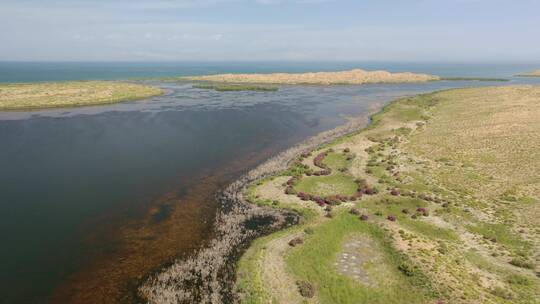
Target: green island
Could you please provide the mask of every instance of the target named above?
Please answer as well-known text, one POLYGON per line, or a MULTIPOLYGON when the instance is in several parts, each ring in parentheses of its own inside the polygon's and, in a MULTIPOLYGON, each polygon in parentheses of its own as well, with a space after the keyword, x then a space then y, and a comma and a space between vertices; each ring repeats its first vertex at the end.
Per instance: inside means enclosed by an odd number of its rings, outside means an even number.
POLYGON ((252 203, 264 206, 294 210, 302 217, 300 224, 255 240, 239 261, 236 288, 243 303, 540 303, 540 148, 540 102, 540 86, 509 86, 499 87, 454 89, 400 99, 383 108, 373 119, 369 127, 297 156, 286 171, 253 184, 248 189, 246 195, 252 203))
POLYGON ((540 70, 536 70, 536 71, 521 73, 515 76, 522 77, 540 77, 540 70))
POLYGON ((163 92, 160 88, 144 85, 131 83, 111 81, 73 81, 69 82, 29 83, 7 84, 0 84, 0 110, 19 110, 64 107, 72 107, 98 105, 117 103, 125 101, 142 99, 163 94, 163 92))
POLYGON ((267 92, 278 91, 279 87, 267 86, 258 85, 240 84, 236 84, 214 83, 198 83, 200 84, 195 84, 191 87, 198 89, 202 89, 213 90, 221 92, 234 91, 260 91, 267 92))

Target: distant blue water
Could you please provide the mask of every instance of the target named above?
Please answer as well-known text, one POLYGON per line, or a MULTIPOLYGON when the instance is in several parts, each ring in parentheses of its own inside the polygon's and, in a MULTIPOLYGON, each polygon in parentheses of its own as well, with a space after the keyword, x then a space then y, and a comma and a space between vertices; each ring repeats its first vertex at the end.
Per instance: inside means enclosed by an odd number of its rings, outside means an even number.
POLYGON ((518 73, 531 70, 540 69, 540 61, 535 63, 426 63, 372 62, 242 62, 232 63, 222 62, 202 63, 198 62, 170 63, 108 63, 104 62, 96 63, 68 62, 57 63, 51 62, 0 62, 0 83, 51 81, 69 80, 120 79, 155 77, 162 77, 224 73, 256 73, 324 71, 332 71, 359 68, 370 70, 386 70, 394 72, 407 71, 429 73, 444 76, 510 77, 518 73))

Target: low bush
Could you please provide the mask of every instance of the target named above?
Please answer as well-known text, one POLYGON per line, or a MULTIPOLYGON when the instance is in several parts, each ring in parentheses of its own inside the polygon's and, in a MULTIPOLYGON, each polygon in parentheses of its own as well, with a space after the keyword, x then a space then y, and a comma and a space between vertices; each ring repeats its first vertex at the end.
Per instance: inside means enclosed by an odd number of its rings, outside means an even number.
POLYGON ((293 239, 288 242, 289 246, 294 247, 298 245, 303 244, 304 241, 303 240, 301 237, 298 237, 293 239))
POLYGON ((532 262, 527 260, 523 258, 513 258, 509 263, 517 267, 529 269, 533 269, 534 268, 534 264, 532 262))
POLYGON ((361 214, 359 209, 355 208, 351 208, 349 212, 354 215, 359 215, 361 214))
POLYGON ((299 281, 296 282, 298 289, 298 290, 302 297, 310 298, 314 297, 315 293, 315 289, 314 289, 313 285, 308 282, 299 280, 299 281))

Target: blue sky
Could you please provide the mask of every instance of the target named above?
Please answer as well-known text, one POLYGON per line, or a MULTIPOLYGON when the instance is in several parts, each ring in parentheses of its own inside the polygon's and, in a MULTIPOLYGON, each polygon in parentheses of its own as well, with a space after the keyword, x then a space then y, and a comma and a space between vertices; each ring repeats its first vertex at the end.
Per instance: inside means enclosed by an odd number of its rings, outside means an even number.
POLYGON ((366 60, 389 61, 540 61, 540 0, 518 0, 510 1, 488 0, 381 0, 375 1, 303 0, 68 0, 0 0, 0 60, 45 61, 256 61, 269 60, 292 61, 361 61, 366 60))

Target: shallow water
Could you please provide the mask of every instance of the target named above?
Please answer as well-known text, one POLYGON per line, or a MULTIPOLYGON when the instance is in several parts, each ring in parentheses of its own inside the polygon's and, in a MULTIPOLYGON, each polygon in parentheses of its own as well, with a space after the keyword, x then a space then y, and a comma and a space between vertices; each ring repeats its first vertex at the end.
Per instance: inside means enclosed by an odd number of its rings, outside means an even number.
POLYGON ((284 86, 277 92, 219 92, 191 88, 191 84, 151 82, 167 89, 166 95, 142 101, 86 108, 46 110, 31 112, 0 112, 0 237, 2 241, 0 279, 1 303, 43 302, 53 296, 53 302, 93 303, 105 298, 120 297, 147 272, 181 254, 189 254, 211 236, 211 222, 217 207, 213 198, 214 193, 268 157, 308 137, 342 124, 347 117, 364 115, 398 97, 454 87, 485 85, 502 85, 532 82, 539 83, 538 79, 518 78, 509 83, 469 82, 436 82, 420 84, 319 87, 315 86, 284 86))

